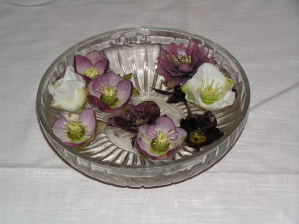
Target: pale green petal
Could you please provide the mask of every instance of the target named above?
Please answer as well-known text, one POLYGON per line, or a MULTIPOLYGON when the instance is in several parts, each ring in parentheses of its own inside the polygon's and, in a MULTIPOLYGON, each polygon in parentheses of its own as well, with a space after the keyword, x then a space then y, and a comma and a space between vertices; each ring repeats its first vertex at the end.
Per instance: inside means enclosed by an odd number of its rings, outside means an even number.
POLYGON ((56 108, 62 109, 70 112, 74 112, 78 111, 81 107, 80 108, 76 102, 73 102, 61 101, 57 102, 53 101, 50 105, 51 107, 56 108))

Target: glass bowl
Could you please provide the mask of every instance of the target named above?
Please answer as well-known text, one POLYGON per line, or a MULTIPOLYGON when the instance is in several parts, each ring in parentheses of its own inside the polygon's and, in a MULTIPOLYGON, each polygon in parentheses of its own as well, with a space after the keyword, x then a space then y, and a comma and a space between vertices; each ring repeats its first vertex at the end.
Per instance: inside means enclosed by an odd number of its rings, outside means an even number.
MULTIPOLYGON (((87 175, 103 182, 119 186, 140 187, 154 187, 167 185, 185 180, 198 174, 216 163, 234 144, 244 127, 248 116, 250 96, 250 87, 244 70, 235 58, 226 50, 212 41, 198 35, 175 29, 145 27, 143 28, 129 28, 116 30, 100 34, 89 38, 73 46, 60 55, 48 68, 41 80, 37 95, 37 113, 42 130, 51 145, 66 162, 78 170, 87 175), (131 104, 137 104, 146 100, 151 100, 157 103, 161 109, 161 114, 166 113, 178 126, 180 119, 187 117, 187 110, 183 103, 171 104, 166 103, 167 97, 155 92, 152 88, 165 89, 163 77, 155 72, 157 58, 160 54, 162 48, 171 43, 188 45, 191 39, 195 40, 209 52, 209 57, 214 57, 216 65, 235 81, 235 88, 237 96, 233 105, 214 113, 218 121, 218 128, 225 134, 222 138, 198 151, 186 146, 182 147, 171 159, 160 161, 155 161, 142 157, 132 145, 130 141, 131 135, 119 128, 109 127, 97 133, 92 143, 80 151, 67 146, 54 135, 51 128, 55 120, 62 115, 62 111, 49 106, 53 96, 49 95, 48 85, 63 77, 65 71, 68 65, 73 65, 74 55, 84 55, 93 50, 99 50, 110 62, 110 70, 122 76, 133 72, 131 80, 135 88, 139 91, 140 95, 131 98, 131 104)), ((96 110, 97 119, 105 121, 113 115, 96 110)), ((191 106, 191 110, 195 113, 203 113, 195 106, 191 106)))

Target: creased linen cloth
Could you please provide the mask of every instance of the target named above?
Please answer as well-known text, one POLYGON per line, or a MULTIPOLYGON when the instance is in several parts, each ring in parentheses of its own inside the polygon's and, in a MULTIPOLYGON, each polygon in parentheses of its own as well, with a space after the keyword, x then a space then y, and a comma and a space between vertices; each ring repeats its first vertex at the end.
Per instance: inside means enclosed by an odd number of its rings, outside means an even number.
POLYGON ((0 0, 0 72, 1 76, 0 89, 1 120, 0 193, 0 223, 154 223, 299 223, 299 166, 298 137, 299 37, 299 2, 294 0, 280 1, 251 0, 205 1, 187 1, 171 0, 162 1, 112 0, 61 1, 49 0, 0 0), (35 110, 36 93, 41 78, 48 67, 61 53, 78 42, 91 36, 114 29, 141 26, 166 27, 180 29, 201 35, 214 41, 225 48, 236 57, 247 73, 251 87, 251 104, 249 118, 244 130, 237 142, 223 159, 207 171, 189 180, 166 187, 149 189, 135 189, 115 187, 91 179, 74 170, 61 160, 46 141, 39 127, 35 110))

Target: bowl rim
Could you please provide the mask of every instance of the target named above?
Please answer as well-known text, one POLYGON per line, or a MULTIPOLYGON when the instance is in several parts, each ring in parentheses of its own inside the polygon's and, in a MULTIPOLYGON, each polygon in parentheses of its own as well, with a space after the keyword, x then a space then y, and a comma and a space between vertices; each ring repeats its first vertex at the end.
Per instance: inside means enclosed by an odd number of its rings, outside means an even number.
MULTIPOLYGON (((43 131, 46 131, 48 135, 58 143, 60 148, 63 148, 73 155, 76 156, 100 166, 106 168, 133 170, 140 169, 145 171, 148 170, 153 171, 153 169, 161 169, 161 167, 166 168, 176 166, 177 164, 181 164, 188 163, 205 156, 216 150, 216 146, 221 144, 229 138, 234 131, 238 128, 238 126, 228 131, 226 136, 221 138, 215 142, 206 146, 205 147, 205 151, 201 153, 200 151, 191 155, 175 160, 167 161, 160 163, 149 164, 145 165, 131 165, 117 164, 96 159, 92 158, 87 155, 81 153, 77 150, 66 145, 52 132, 50 127, 46 123, 45 117, 42 114, 42 110, 40 105, 43 86, 43 84, 48 77, 50 73, 57 64, 63 57, 76 48, 81 45, 85 43, 104 36, 110 35, 121 32, 149 30, 158 31, 164 31, 168 32, 179 33, 190 37, 197 38, 214 46, 222 51, 230 57, 230 58, 238 68, 243 79, 246 91, 248 93, 248 97, 245 98, 244 107, 237 119, 240 119, 238 124, 242 123, 244 119, 247 119, 247 115, 249 111, 250 97, 251 95, 249 82, 246 74, 244 70, 238 61, 233 55, 220 45, 209 39, 194 33, 189 32, 178 29, 171 28, 155 27, 141 26, 143 27, 133 27, 117 29, 95 35, 85 39, 77 43, 69 48, 57 57, 51 64, 45 72, 42 77, 38 87, 36 102, 36 108, 37 116, 42 127, 43 131)), ((54 147, 50 144, 52 148, 54 147)))

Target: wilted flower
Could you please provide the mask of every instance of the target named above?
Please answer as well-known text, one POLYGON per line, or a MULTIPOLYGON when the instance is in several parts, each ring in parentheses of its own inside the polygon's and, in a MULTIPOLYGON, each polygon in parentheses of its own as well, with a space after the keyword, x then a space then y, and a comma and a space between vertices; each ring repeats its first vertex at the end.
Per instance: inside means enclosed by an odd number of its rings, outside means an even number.
POLYGON ((223 134, 217 127, 217 119, 209 110, 202 115, 193 115, 189 116, 185 119, 182 119, 180 123, 180 127, 184 129, 188 132, 188 134, 185 140, 186 143, 191 147, 197 150, 198 150, 203 146, 210 144, 223 136, 223 134))
POLYGON ((234 81, 232 79, 225 77, 213 64, 205 63, 199 67, 197 73, 189 80, 186 83, 182 88, 182 90, 186 95, 187 100, 196 104, 202 108, 213 111, 219 110, 225 107, 233 104, 235 97, 235 93, 232 89, 234 85, 234 81))
POLYGON ((173 103, 184 102, 186 101, 185 97, 185 93, 181 91, 181 85, 177 85, 175 86, 174 87, 172 92, 171 92, 154 88, 151 88, 155 91, 163 95, 168 95, 169 97, 166 102, 169 103, 173 103))
POLYGON ((128 131, 132 133, 137 134, 138 130, 138 127, 147 124, 152 124, 159 116, 160 118, 160 109, 158 105, 154 102, 152 101, 145 101, 135 106, 130 104, 115 112, 114 117, 109 118, 107 123, 111 126, 123 128, 121 129, 128 131))
POLYGON ((167 82, 167 86, 171 88, 179 84, 183 85, 188 80, 195 74, 199 66, 205 62, 213 63, 214 59, 212 58, 208 58, 208 52, 206 52, 204 48, 199 48, 198 42, 191 40, 187 48, 182 44, 179 45, 172 43, 166 47, 166 50, 162 49, 161 56, 157 58, 158 62, 157 63, 157 70, 156 68, 157 73, 163 76, 167 82))
POLYGON ((55 108, 59 108, 71 112, 75 112, 85 105, 87 98, 86 87, 85 89, 86 84, 83 78, 75 73, 72 66, 68 66, 65 73, 64 77, 55 82, 56 83, 48 85, 49 93, 53 96, 53 100, 50 105, 55 108))
POLYGON ((53 124, 52 129, 54 134, 62 141, 67 145, 71 147, 77 147, 85 145, 89 143, 93 139, 96 129, 96 116, 94 110, 91 108, 86 108, 80 114, 74 113, 68 113, 61 117, 53 124))
POLYGON ((104 112, 111 113, 127 105, 132 94, 132 90, 133 86, 131 81, 123 79, 123 78, 113 72, 108 72, 94 79, 89 83, 88 88, 88 98, 90 102, 100 110, 104 112))
POLYGON ((139 152, 151 159, 157 160, 162 159, 166 159, 172 157, 175 153, 182 145, 187 135, 187 133, 184 129, 175 127, 173 121, 169 118, 165 116, 160 116, 153 125, 144 125, 139 127, 139 131, 136 138, 135 145, 139 152))
POLYGON ((100 52, 99 52, 95 50, 90 52, 85 56, 77 55, 74 58, 74 65, 75 71, 83 77, 88 84, 94 78, 107 72, 109 65, 109 60, 103 57, 100 52))

